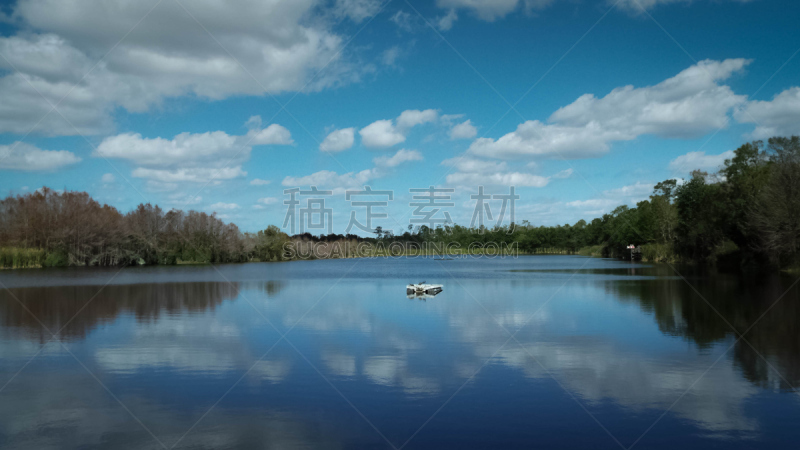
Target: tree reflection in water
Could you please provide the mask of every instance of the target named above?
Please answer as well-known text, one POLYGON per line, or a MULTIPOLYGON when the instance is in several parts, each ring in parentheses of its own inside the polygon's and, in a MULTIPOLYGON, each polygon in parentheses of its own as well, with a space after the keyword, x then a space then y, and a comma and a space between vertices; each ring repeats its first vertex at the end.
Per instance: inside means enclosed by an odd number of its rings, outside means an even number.
POLYGON ((88 286, 35 287, 0 290, 0 318, 3 326, 17 328, 26 337, 44 343, 53 337, 42 325, 54 334, 61 330, 59 337, 64 340, 77 340, 85 338, 90 331, 99 325, 113 321, 121 314, 127 313, 134 314, 137 320, 148 321, 156 319, 161 315, 212 310, 223 302, 237 298, 240 289, 257 288, 268 296, 276 295, 285 285, 280 281, 270 281, 262 283, 220 282, 202 282, 88 286))
POLYGON ((675 272, 667 266, 654 266, 646 272, 659 277, 635 282, 608 281, 605 288, 622 301, 638 302, 643 311, 653 313, 660 329, 665 334, 682 336, 703 348, 728 339, 735 339, 744 333, 744 339, 737 341, 732 351, 735 363, 748 380, 762 387, 788 389, 800 382, 800 290, 794 283, 796 278, 783 275, 765 275, 757 277, 745 277, 680 268, 687 280, 675 276, 675 272), (770 370, 770 365, 781 374, 779 375, 770 370))

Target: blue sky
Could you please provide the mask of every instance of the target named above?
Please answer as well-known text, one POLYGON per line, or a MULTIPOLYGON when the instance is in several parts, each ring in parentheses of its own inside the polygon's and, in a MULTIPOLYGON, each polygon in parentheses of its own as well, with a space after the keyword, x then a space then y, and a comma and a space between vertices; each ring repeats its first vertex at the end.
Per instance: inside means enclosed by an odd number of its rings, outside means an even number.
POLYGON ((408 225, 411 213, 409 189, 436 186, 456 189, 450 214, 457 223, 469 224, 474 202, 469 197, 482 184, 488 193, 506 193, 513 184, 520 196, 515 219, 546 225, 572 223, 648 197, 654 183, 699 169, 715 171, 732 150, 748 140, 800 133, 800 31, 795 24, 800 5, 778 0, 439 0, 435 2, 351 0, 286 0, 226 2, 174 0, 105 3, 103 8, 86 1, 22 0, 3 5, 0 20, 0 193, 23 193, 43 187, 84 191, 124 212, 145 201, 173 208, 213 211, 249 232, 284 222, 283 188, 316 186, 335 191, 326 203, 334 209, 333 231, 344 232, 351 209, 364 214, 345 201, 344 190, 367 186, 396 192, 384 218, 372 224, 399 231, 408 225))

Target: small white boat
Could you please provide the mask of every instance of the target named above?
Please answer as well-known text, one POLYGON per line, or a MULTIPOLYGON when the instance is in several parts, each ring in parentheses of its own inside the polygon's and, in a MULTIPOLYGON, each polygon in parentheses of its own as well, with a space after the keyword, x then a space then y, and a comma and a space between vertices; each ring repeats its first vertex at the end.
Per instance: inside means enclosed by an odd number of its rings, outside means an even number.
POLYGON ((407 294, 426 294, 435 295, 442 291, 443 286, 439 284, 426 284, 424 281, 416 284, 407 284, 407 294))

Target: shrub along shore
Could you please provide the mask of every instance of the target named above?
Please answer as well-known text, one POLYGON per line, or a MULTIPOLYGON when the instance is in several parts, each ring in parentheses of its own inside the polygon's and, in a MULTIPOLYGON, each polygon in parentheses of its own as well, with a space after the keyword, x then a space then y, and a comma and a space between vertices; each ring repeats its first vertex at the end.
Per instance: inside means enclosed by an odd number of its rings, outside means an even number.
POLYGON ((536 226, 526 221, 497 228, 472 228, 456 225, 433 228, 421 226, 396 235, 376 228, 374 237, 335 234, 316 236, 307 233, 291 237, 272 224, 258 233, 241 232, 236 225, 224 222, 215 215, 196 211, 164 210, 158 206, 144 203, 126 214, 93 199, 85 192, 58 192, 48 188, 0 200, 0 268, 83 266, 155 265, 276 261, 311 258, 342 258, 366 256, 499 254, 575 254, 600 257, 629 257, 628 244, 636 244, 644 261, 725 264, 739 267, 796 270, 800 265, 800 138, 771 137, 766 144, 758 140, 739 147, 718 173, 694 171, 688 180, 669 179, 656 184, 651 196, 632 207, 623 205, 591 221, 581 220, 572 225, 536 226))

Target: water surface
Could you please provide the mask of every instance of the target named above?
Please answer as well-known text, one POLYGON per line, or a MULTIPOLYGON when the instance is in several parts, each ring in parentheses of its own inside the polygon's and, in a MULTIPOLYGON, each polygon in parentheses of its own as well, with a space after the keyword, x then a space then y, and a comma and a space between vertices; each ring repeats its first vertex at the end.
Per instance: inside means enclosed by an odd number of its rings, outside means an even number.
POLYGON ((0 448, 426 448, 651 448, 755 448, 795 446, 799 436, 800 398, 792 388, 800 383, 800 296, 791 276, 771 276, 752 279, 664 266, 567 256, 530 256, 515 258, 433 260, 429 258, 335 260, 213 266, 4 271, 0 277, 0 367, 0 448), (444 292, 429 299, 407 299, 404 284, 422 281, 444 284, 444 292))

